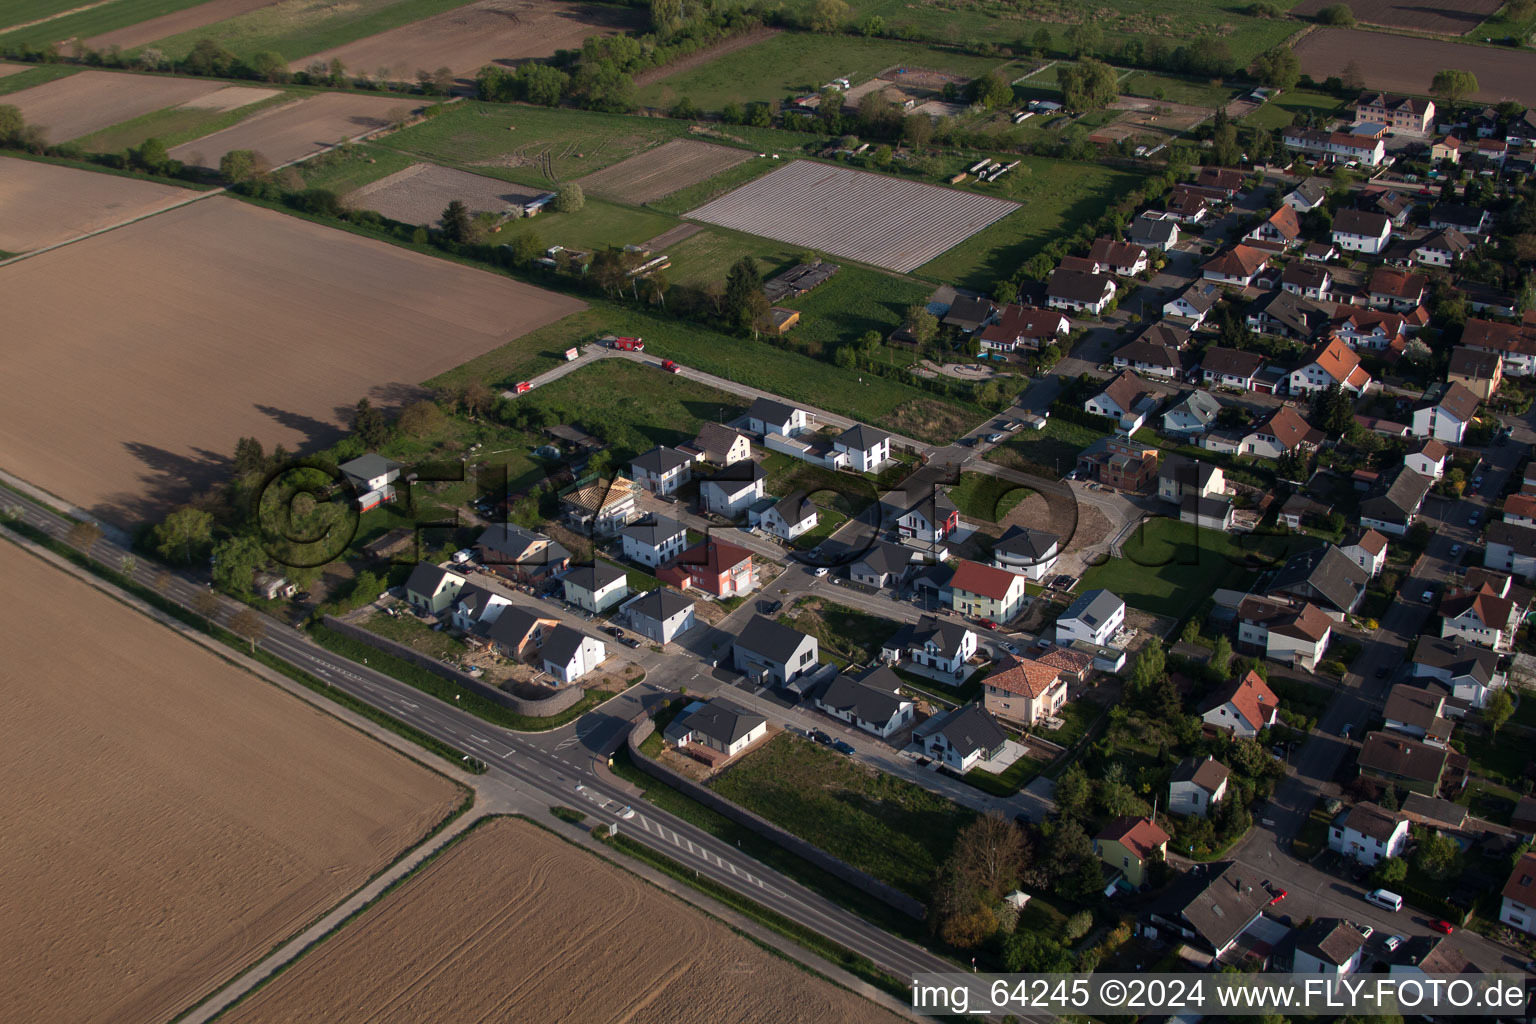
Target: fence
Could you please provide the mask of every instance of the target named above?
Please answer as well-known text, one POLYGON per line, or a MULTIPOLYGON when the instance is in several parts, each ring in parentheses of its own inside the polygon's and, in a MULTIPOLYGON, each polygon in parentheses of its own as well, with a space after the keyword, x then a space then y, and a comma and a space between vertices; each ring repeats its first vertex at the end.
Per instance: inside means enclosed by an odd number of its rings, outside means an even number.
POLYGON ((556 691, 547 698, 535 699, 520 698, 489 685, 438 660, 408 647, 331 616, 324 616, 323 624, 334 631, 431 672, 463 688, 520 714, 531 717, 551 717, 569 709, 583 698, 585 691, 581 686, 569 686, 556 691))
POLYGON ((749 829, 848 884, 916 919, 923 919, 926 910, 919 901, 880 881, 691 780, 657 762, 640 751, 640 744, 654 732, 655 724, 649 717, 641 717, 630 729, 627 742, 631 759, 639 770, 732 821, 749 829))

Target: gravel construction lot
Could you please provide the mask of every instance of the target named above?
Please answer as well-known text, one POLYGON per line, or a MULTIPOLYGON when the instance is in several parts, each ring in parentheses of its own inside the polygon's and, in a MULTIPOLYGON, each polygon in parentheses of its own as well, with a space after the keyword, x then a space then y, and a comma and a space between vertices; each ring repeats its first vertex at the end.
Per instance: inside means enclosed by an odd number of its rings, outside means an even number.
POLYGON ((918 267, 1018 208, 1019 203, 806 161, 794 161, 687 214, 688 217, 903 272, 918 267))
POLYGON ((222 87, 222 82, 86 70, 75 74, 13 93, 5 97, 5 103, 18 107, 27 123, 46 127, 48 141, 54 143, 69 141, 157 110, 213 93, 222 87))
POLYGON ((384 216, 407 224, 439 226, 442 213, 453 200, 462 200, 472 213, 490 212, 501 213, 508 205, 527 203, 542 194, 540 190, 433 164, 418 163, 354 191, 346 196, 346 201, 354 207, 376 211, 384 216))
MULTIPOLYGON (((1462 35, 1471 31, 1498 11, 1505 0, 1457 0, 1439 5, 1405 2, 1401 0, 1351 0, 1349 6, 1356 19, 1363 23, 1448 35, 1462 35)), ((1290 14, 1311 18, 1338 0, 1305 0, 1291 10, 1290 14)))
POLYGON ((603 5, 562 2, 558 0, 483 0, 297 60, 290 66, 297 71, 317 60, 341 59, 347 67, 371 72, 388 68, 388 78, 413 81, 418 70, 445 67, 460 75, 470 75, 486 64, 497 63, 511 67, 526 59, 552 56, 558 49, 579 49, 587 37, 612 35, 642 26, 646 20, 638 10, 603 5))
POLYGON ((1481 89, 1471 99, 1492 103, 1512 98, 1528 106, 1536 105, 1536 53, 1351 29, 1325 28, 1307 35, 1295 48, 1303 72, 1319 81, 1342 73, 1351 60, 1358 63, 1368 89, 1427 95, 1435 73, 1442 68, 1462 68, 1475 72, 1481 89))
POLYGON ((83 41, 89 48, 104 52, 114 45, 125 51, 278 3, 281 0, 208 0, 203 3, 129 26, 89 38, 83 41))
POLYGON ((71 1022, 75 1024, 169 1020, 367 881, 450 813, 461 798, 456 784, 248 673, 7 541, 0 541, 1 604, 29 626, 0 632, 0 686, 7 712, 0 723, 0 814, 7 825, 0 863, 6 882, 0 897, 1 1020, 71 1022))
POLYGON ((586 193, 639 205, 655 200, 702 181, 756 157, 751 151, 707 143, 678 139, 621 161, 578 180, 586 193))
POLYGON ((20 253, 54 244, 191 199, 198 193, 172 186, 28 160, 0 157, 0 251, 20 253))
POLYGON ((501 817, 480 826, 368 912, 228 1013, 227 1024, 368 1021, 372 1024, 415 1024, 422 1021, 621 1021, 627 1024, 781 1024, 822 1021, 894 1024, 897 1016, 764 950, 674 897, 526 822, 501 817))
POLYGON ((259 153, 276 167, 312 154, 337 143, 379 129, 405 117, 417 104, 408 99, 330 92, 260 112, 229 128, 173 148, 169 154, 175 159, 198 166, 217 167, 223 155, 231 150, 248 149, 259 153))
POLYGON ((394 405, 419 395, 416 384, 584 307, 584 302, 219 196, 0 269, 0 309, 6 310, 9 371, 0 376, 0 446, 8 471, 124 525, 150 518, 222 477, 236 438, 248 435, 301 452, 337 440, 359 397, 394 405))

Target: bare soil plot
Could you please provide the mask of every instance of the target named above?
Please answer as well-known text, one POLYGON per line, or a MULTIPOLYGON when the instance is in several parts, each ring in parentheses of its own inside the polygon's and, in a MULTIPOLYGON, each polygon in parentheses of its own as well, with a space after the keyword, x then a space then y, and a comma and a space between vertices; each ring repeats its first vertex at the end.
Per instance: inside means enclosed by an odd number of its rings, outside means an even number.
POLYGON ((1116 143, 1125 138, 1140 136, 1152 138, 1168 138, 1188 131, 1215 112, 1210 108, 1137 97, 1122 96, 1110 104, 1110 108, 1121 111, 1110 124, 1096 130, 1089 136, 1090 141, 1105 143, 1116 143))
POLYGON ((655 148, 628 158, 578 180, 585 191, 592 194, 638 205, 658 199, 695 184, 754 158, 755 154, 747 150, 689 140, 675 139, 655 148))
POLYGON ((171 36, 190 31, 278 3, 281 0, 209 0, 201 4, 86 39, 83 44, 100 52, 115 46, 127 51, 171 36))
POLYGON ((6 77, 10 75, 20 73, 31 69, 29 65, 5 64, 0 64, 0 78, 6 77))
POLYGON ((702 226, 696 224, 684 223, 646 241, 643 246, 653 252, 659 252, 686 239, 703 230, 702 226))
POLYGON ((448 67, 456 74, 471 74, 491 62, 511 66, 525 59, 552 56, 558 49, 579 49, 586 37, 613 35, 642 26, 645 19, 638 9, 558 0, 483 0, 297 60, 291 66, 297 71, 315 61, 339 59, 349 68, 370 73, 386 69, 391 80, 413 80, 418 70, 448 67))
POLYGON ((764 41, 783 30, 777 28, 761 27, 733 37, 712 47, 697 51, 660 67, 643 70, 633 76, 636 88, 642 88, 673 75, 710 63, 729 54, 764 41))
POLYGON ((463 201, 473 215, 484 212, 503 213, 509 206, 522 204, 539 197, 540 191, 497 179, 427 163, 418 163, 347 194, 346 200, 351 206, 375 211, 386 217, 412 225, 440 225, 442 211, 454 200, 463 201))
POLYGON ((1018 208, 1019 204, 981 195, 806 161, 793 161, 687 214, 688 217, 903 272, 922 265, 1018 208))
POLYGON ((46 127, 48 141, 55 143, 68 141, 169 106, 173 106, 216 91, 220 85, 205 80, 187 79, 86 70, 72 75, 13 93, 6 97, 6 102, 19 108, 26 123, 46 127))
POLYGON ((0 813, 7 825, 0 863, 6 882, 0 905, 1 1020, 104 1022, 169 1020, 362 884, 445 817, 461 799, 455 784, 247 673, 8 542, 0 541, 0 608, 12 622, 24 617, 28 628, 0 631, 0 689, 7 711, 0 725, 0 813))
POLYGON ((245 87, 241 86, 229 86, 181 104, 183 108, 201 109, 222 112, 238 109, 280 95, 283 90, 245 87))
POLYGON ((157 211, 191 198, 197 193, 184 189, 123 177, 26 160, 0 157, 0 250, 11 253, 31 251, 157 211))
POLYGON ((157 514, 222 475, 234 439, 247 434, 298 451, 334 442, 360 396, 394 405, 420 394, 416 384, 584 307, 581 301, 218 196, 0 269, 0 309, 4 309, 10 369, 0 377, 0 446, 8 470, 117 522, 131 523, 157 514))
MULTIPOLYGON (((1369 24, 1446 35, 1462 35, 1474 29, 1498 11, 1505 0, 1446 0, 1440 3, 1426 3, 1409 0, 1351 0, 1349 6, 1358 21, 1369 24)), ((1290 11, 1294 15, 1312 17, 1337 0, 1305 0, 1290 11)))
POLYGON ((406 99, 330 92, 261 112, 234 126, 173 148, 170 153, 174 159, 200 166, 217 167, 223 155, 231 150, 248 149, 258 152, 274 165, 281 165, 311 154, 345 139, 352 139, 403 119, 417 105, 406 99))
POLYGON ((420 1021, 622 1021, 626 1024, 716 1024, 777 1024, 816 1021, 896 1022, 896 1016, 767 952, 679 900, 525 822, 502 817, 477 828, 377 906, 228 1013, 230 1024, 368 1021, 372 1024, 415 1024, 420 1021))
POLYGON ((1358 65, 1367 88, 1427 95, 1434 75, 1442 68, 1462 68, 1475 72, 1481 89, 1471 98, 1490 103, 1512 98, 1528 106, 1536 105, 1536 53, 1497 47, 1484 47, 1455 42, 1350 29, 1324 28, 1307 35, 1294 47, 1304 73, 1319 81, 1331 76, 1341 76, 1352 61, 1358 65))

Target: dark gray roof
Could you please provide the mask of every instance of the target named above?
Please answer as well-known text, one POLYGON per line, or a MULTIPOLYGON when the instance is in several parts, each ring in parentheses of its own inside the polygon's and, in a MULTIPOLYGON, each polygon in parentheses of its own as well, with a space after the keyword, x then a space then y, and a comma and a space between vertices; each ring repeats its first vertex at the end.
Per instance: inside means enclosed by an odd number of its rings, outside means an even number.
POLYGON ((562 624, 554 627, 547 636, 540 652, 542 659, 562 666, 568 663, 587 638, 584 633, 562 624))
POLYGON ((1294 592, 1308 585, 1316 594, 1300 594, 1304 597, 1317 597, 1340 612, 1352 612, 1357 605, 1369 582, 1367 572, 1331 543, 1322 547, 1304 551, 1290 557, 1282 567, 1274 572, 1264 593, 1294 592))
POLYGON ((735 641, 736 645, 776 662, 785 663, 809 636, 805 633, 760 615, 754 615, 749 621, 735 641))
POLYGON ((562 581, 569 581, 574 585, 589 592, 594 592, 625 578, 627 574, 623 569, 606 562, 596 561, 592 564, 574 566, 562 577, 562 581))
POLYGON ((996 311, 996 306, 991 300, 984 297, 957 296, 952 303, 942 319, 943 323, 967 330, 973 329, 991 317, 996 311))
POLYGON ((1043 559, 1061 541, 1057 535, 1044 531, 1014 525, 1009 527, 994 545, 994 552, 1002 552, 1016 556, 1037 559, 1043 559))
POLYGON ((495 592, 485 587, 470 582, 460 590, 456 604, 460 613, 477 621, 491 605, 494 598, 498 596, 495 592))
POLYGON ((1224 520, 1233 508, 1232 500, 1224 497, 1200 497, 1194 494, 1187 494, 1180 500, 1181 513, 1190 513, 1203 518, 1224 520))
POLYGON ((1261 355, 1250 351, 1214 346, 1207 348, 1201 359, 1202 368, 1213 373, 1226 374, 1248 378, 1259 371, 1264 361, 1261 355))
POLYGON ((538 565, 551 564, 570 559, 570 552, 557 542, 538 533, 510 523, 499 523, 488 527, 475 542, 478 546, 524 565, 538 565), (548 542, 542 549, 529 554, 529 549, 541 542, 548 542))
POLYGON ((1096 303, 1103 299, 1106 283, 1113 283, 1113 276, 1105 274, 1096 274, 1070 269, 1057 269, 1052 272, 1047 283, 1047 294, 1051 297, 1057 297, 1073 301, 1096 303))
POLYGON ((1365 517, 1387 521, 1398 521, 1416 512, 1434 481, 1402 466, 1384 493, 1363 501, 1360 506, 1360 514, 1365 517))
POLYGON ((1480 207, 1458 203, 1439 203, 1433 207, 1430 216, 1430 223, 1447 224, 1460 229, 1469 228, 1474 232, 1479 230, 1487 213, 1480 207))
POLYGON ((955 569, 943 563, 937 563, 918 570, 912 578, 913 585, 942 589, 948 586, 954 575, 955 569))
POLYGON ((340 465, 339 470, 348 477, 360 481, 364 481, 402 468, 401 464, 375 453, 367 453, 340 465))
POLYGON ((662 586, 645 594, 628 605, 627 609, 632 616, 641 616, 661 622, 668 619, 692 606, 693 602, 681 593, 662 586))
POLYGON ((859 719, 872 724, 884 725, 901 710, 904 700, 895 693, 839 674, 825 687, 817 699, 823 705, 830 709, 852 714, 859 719))
POLYGON ((809 499, 805 491, 801 490, 796 490, 779 499, 772 506, 783 520, 790 525, 794 525, 817 513, 817 508, 809 499))
POLYGON ((1186 413, 1203 425, 1213 422, 1219 414, 1221 406, 1215 397, 1205 391, 1195 390, 1185 396, 1183 400, 1164 413, 1164 417, 1182 411, 1186 413))
POLYGON ((944 652, 952 654, 958 651, 969 629, 962 623, 947 618, 941 619, 933 615, 923 614, 911 629, 909 643, 914 646, 920 646, 932 641, 944 652))
POLYGON ((1488 685, 1497 670, 1498 655, 1489 649, 1452 639, 1434 637, 1425 635, 1419 638, 1412 660, 1415 663, 1448 671, 1452 678, 1462 675, 1469 675, 1483 685, 1488 685))
POLYGON ((882 443, 891 439, 891 435, 878 429, 861 424, 855 424, 837 437, 835 443, 852 450, 867 451, 882 443))
POLYGON ((1184 485, 1196 484, 1201 488, 1208 486, 1214 476, 1221 468, 1215 464, 1202 460, 1191 459, 1176 453, 1171 453, 1159 466, 1158 474, 1160 479, 1174 480, 1184 485))
POLYGON ((1177 372, 1181 367, 1181 359, 1177 350, 1165 344, 1137 339, 1127 343, 1112 354, 1112 359, 1133 364, 1137 363, 1171 369, 1177 372))
POLYGON ((855 561, 853 565, 865 565, 872 573, 889 574, 901 574, 911 565, 911 551, 901 545, 882 541, 877 541, 855 561))
POLYGON ((747 413, 748 417, 772 424, 781 424, 790 420, 795 412, 797 407, 764 397, 754 400, 747 413))
POLYGON ((766 473, 758 462, 752 459, 743 459, 720 469, 706 479, 710 481, 725 483, 746 483, 766 479, 766 473))
POLYGON ((994 718, 980 706, 973 703, 954 709, 924 723, 920 728, 924 737, 942 733, 950 745, 963 757, 979 752, 988 753, 998 750, 1007 740, 1007 734, 994 718))
POLYGON ((1372 237, 1380 237, 1383 228, 1390 226, 1390 219, 1384 215, 1376 212, 1350 209, 1338 210, 1332 224, 1332 232, 1372 237))
POLYGON ((1178 226, 1175 220, 1167 218, 1151 218, 1144 214, 1138 216, 1129 227, 1128 236, 1131 241, 1143 244, 1147 243, 1166 245, 1172 238, 1178 226))
POLYGON ((1523 556, 1536 555, 1536 529, 1499 521, 1492 521, 1487 528, 1485 538, 1488 543, 1507 546, 1514 552, 1523 556))
POLYGON ((436 591, 445 577, 453 576, 463 581, 464 577, 434 564, 422 562, 416 565, 406 582, 406 590, 430 596, 436 591))
POLYGON ((632 461, 633 466, 652 474, 660 475, 690 464, 693 460, 691 456, 679 450, 666 446, 659 446, 635 457, 632 461))
POLYGON ((1345 821, 1346 827, 1354 830, 1369 838, 1385 841, 1391 837, 1397 826, 1400 819, 1395 813, 1387 811, 1375 803, 1361 802, 1350 809, 1345 821))
POLYGON ((1330 318, 1329 313, 1311 300, 1288 291, 1270 291, 1248 306, 1248 313, 1256 317, 1261 314, 1269 320, 1279 323, 1284 328, 1305 338, 1309 338, 1326 325, 1330 318))
POLYGON ((486 635, 491 641, 509 648, 515 648, 525 640, 528 635, 538 624, 541 617, 533 611, 518 605, 510 605, 502 609, 496 620, 487 630, 486 635))
POLYGON ((666 738, 673 738, 689 732, 697 732, 728 747, 766 723, 766 719, 726 699, 716 698, 711 700, 694 702, 675 718, 665 731, 666 738))
POLYGON ((1105 589, 1096 589, 1084 592, 1072 603, 1060 617, 1062 619, 1080 619, 1096 630, 1100 623, 1108 620, 1123 603, 1116 595, 1105 589))
POLYGON ((1176 297, 1182 299, 1193 308, 1202 313, 1208 311, 1222 297, 1222 290, 1215 282, 1203 281, 1196 281, 1176 297))
POLYGON ((648 519, 625 528, 621 534, 651 546, 659 546, 679 534, 687 532, 684 525, 674 520, 659 516, 653 516, 648 519))
POLYGON ((1325 179, 1314 177, 1309 177, 1298 184, 1292 191, 1298 194, 1311 205, 1315 206, 1326 198, 1329 184, 1325 179))

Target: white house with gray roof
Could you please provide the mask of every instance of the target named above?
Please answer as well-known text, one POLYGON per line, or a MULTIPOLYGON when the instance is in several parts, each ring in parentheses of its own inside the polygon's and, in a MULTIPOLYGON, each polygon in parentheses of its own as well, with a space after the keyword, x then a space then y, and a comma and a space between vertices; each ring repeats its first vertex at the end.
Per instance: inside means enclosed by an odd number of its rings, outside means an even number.
POLYGON ((773 685, 783 685, 816 670, 820 650, 816 638, 760 615, 754 615, 734 642, 732 655, 735 671, 773 685))
POLYGON ((554 627, 547 635, 540 650, 544 670, 562 683, 572 683, 596 668, 607 658, 606 647, 603 641, 562 624, 554 627))
POLYGON ((1483 707, 1492 692, 1506 685, 1506 677, 1499 669, 1499 655, 1486 648, 1449 638, 1420 636, 1412 658, 1412 674, 1415 679, 1436 682, 1448 688, 1453 699, 1475 707, 1483 707))
POLYGON ((819 511, 803 490, 797 490, 769 504, 760 511, 749 509, 748 521, 786 542, 794 540, 815 527, 819 521, 819 511))
POLYGON ((912 551, 905 546, 876 540, 870 547, 859 555, 849 566, 849 578, 855 582, 877 588, 883 588, 887 586, 900 587, 912 563, 912 551))
POLYGON ((1196 390, 1186 395, 1180 402, 1162 414, 1164 432, 1183 437, 1195 436, 1213 427, 1220 412, 1221 406, 1215 397, 1204 391, 1196 390))
POLYGON ((807 410, 764 397, 755 400, 749 408, 746 415, 748 429, 761 435, 776 434, 791 437, 809 428, 810 415, 807 410))
POLYGON ((748 459, 726 466, 701 482, 699 490, 701 510, 733 519, 745 513, 750 506, 765 495, 766 474, 761 465, 754 460, 748 459))
POLYGON ((448 608, 456 599, 468 580, 465 576, 439 566, 424 562, 416 565, 406 583, 405 590, 407 601, 413 609, 426 614, 437 614, 448 608))
POLYGON ((767 734, 767 720, 726 699, 718 698, 707 701, 694 701, 684 708, 663 731, 663 739, 674 748, 683 748, 691 744, 697 744, 731 757, 740 753, 767 734))
POLYGON ((1126 604, 1109 590, 1095 589, 1082 593, 1056 621, 1056 642, 1065 647, 1077 639, 1100 646, 1105 646, 1125 622, 1126 604))
POLYGON ((400 476, 403 466, 399 463, 374 453, 368 453, 340 465, 338 468, 358 493, 356 501, 359 508, 366 511, 384 502, 393 501, 395 496, 393 484, 400 476))
POLYGON ((904 659, 927 670, 924 674, 940 675, 963 681, 970 672, 967 662, 977 653, 978 635, 959 621, 924 614, 915 624, 907 624, 882 645, 881 658, 889 664, 894 664, 904 659))
POLYGON ((620 534, 622 552, 624 556, 639 564, 651 567, 659 566, 679 555, 686 545, 686 529, 680 522, 661 516, 652 516, 645 520, 626 527, 620 534))
POLYGON ((694 460, 691 454, 666 446, 659 446, 636 457, 631 464, 631 477, 646 489, 660 495, 672 494, 691 479, 691 471, 694 460))
POLYGON ((603 561, 595 561, 591 564, 574 566, 561 578, 565 600, 595 614, 600 614, 621 603, 628 593, 627 575, 623 569, 603 561))
POLYGON ((667 587, 662 587, 643 594, 630 602, 624 610, 631 628, 655 643, 665 645, 695 625, 694 602, 682 594, 667 587))
POLYGON ((856 680, 839 673, 813 697, 813 702, 817 708, 829 715, 886 740, 913 720, 914 703, 899 694, 901 679, 888 669, 878 668, 856 680))
POLYGON ((877 472, 890 458, 891 436, 885 432, 860 424, 855 424, 834 440, 833 445, 835 451, 846 453, 850 467, 862 472, 877 472))
POLYGON ((504 594, 477 583, 469 583, 461 591, 451 613, 451 620, 454 627, 469 632, 485 633, 499 618, 503 610, 511 605, 511 599, 504 594))
POLYGON ((991 565, 1021 575, 1038 582, 1054 571, 1059 556, 1060 538, 1048 532, 1015 525, 1009 527, 994 545, 991 565))
POLYGON ((972 703, 931 717, 914 729, 913 738, 928 756, 940 761, 946 766, 963 774, 981 762, 993 759, 1003 752, 1007 742, 1007 734, 994 718, 979 705, 972 703))

